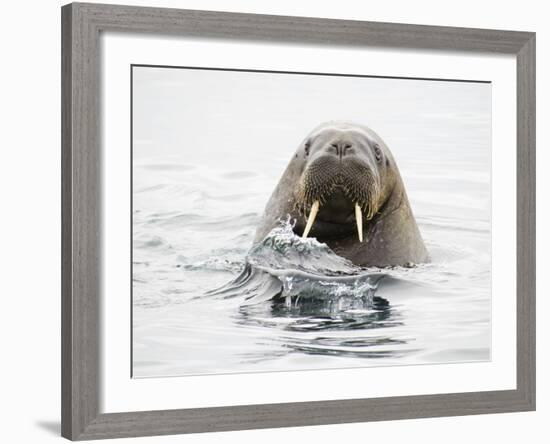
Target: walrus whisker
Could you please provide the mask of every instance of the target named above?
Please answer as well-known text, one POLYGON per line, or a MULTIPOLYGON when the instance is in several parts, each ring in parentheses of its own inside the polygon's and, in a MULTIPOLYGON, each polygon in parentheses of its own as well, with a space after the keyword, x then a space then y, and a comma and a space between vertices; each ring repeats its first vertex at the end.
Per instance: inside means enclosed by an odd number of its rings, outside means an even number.
POLYGON ((311 209, 306 226, 306 227, 303 233, 302 238, 306 238, 308 235, 312 227, 318 212, 319 208, 319 202, 320 201, 316 200, 311 207, 311 209))
POLYGON ((362 213, 361 208, 356 202, 355 207, 355 214, 357 227, 359 242, 363 242, 363 230, 362 213))

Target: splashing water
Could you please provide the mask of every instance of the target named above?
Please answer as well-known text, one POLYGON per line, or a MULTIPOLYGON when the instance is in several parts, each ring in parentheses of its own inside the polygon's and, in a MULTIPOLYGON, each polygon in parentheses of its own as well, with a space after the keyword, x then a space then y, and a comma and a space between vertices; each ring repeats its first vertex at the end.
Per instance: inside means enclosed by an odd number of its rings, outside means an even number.
POLYGON ((293 232, 290 220, 282 221, 259 243, 253 247, 247 256, 245 269, 235 281, 209 293, 226 299, 244 297, 243 304, 249 305, 275 298, 284 300, 287 307, 298 304, 301 299, 328 299, 337 306, 345 306, 344 301, 353 302, 356 308, 368 309, 372 307, 374 293, 379 281, 386 275, 356 266, 348 260, 337 255, 325 244, 319 242, 314 238, 300 238, 293 232))

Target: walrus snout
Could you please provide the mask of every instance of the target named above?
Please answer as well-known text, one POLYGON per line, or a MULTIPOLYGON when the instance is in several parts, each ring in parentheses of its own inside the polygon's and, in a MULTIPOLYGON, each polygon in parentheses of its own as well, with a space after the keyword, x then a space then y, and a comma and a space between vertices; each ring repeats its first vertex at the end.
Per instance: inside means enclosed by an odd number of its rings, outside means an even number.
POLYGON ((341 223, 350 220, 350 216, 355 219, 358 237, 361 242, 363 238, 363 214, 368 221, 373 217, 378 207, 378 199, 380 187, 380 180, 377 171, 369 166, 368 162, 345 152, 353 149, 353 145, 347 141, 338 145, 334 144, 328 145, 333 151, 318 156, 307 165, 302 175, 296 195, 296 201, 298 209, 302 214, 310 213, 302 237, 307 237, 318 215, 324 221, 341 223))

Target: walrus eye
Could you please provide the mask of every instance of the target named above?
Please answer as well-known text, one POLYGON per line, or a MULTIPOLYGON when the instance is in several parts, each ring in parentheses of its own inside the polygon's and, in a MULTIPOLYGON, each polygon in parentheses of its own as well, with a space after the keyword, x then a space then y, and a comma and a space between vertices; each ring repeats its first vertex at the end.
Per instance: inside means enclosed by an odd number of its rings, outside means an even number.
POLYGON ((311 142, 310 141, 306 141, 304 147, 305 152, 306 156, 308 156, 310 151, 311 142))
POLYGON ((376 161, 379 162, 382 160, 382 153, 379 146, 378 145, 374 145, 374 149, 376 161))

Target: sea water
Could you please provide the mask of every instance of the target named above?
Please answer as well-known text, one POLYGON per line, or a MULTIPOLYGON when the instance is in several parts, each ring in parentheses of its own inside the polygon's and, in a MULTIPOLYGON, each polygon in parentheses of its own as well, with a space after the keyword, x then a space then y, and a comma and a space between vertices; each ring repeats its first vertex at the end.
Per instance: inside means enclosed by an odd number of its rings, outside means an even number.
MULTIPOLYGON (((172 83, 166 84, 164 75, 143 72, 144 81, 135 85, 135 145, 133 163, 133 376, 140 377, 292 370, 485 361, 491 358, 490 111, 486 86, 417 81, 419 86, 372 88, 365 93, 379 105, 365 111, 357 105, 352 116, 336 105, 332 109, 316 108, 309 113, 290 107, 279 118, 279 127, 273 128, 276 112, 253 107, 245 118, 257 120, 246 130, 238 124, 245 112, 230 101, 214 95, 212 108, 196 119, 216 118, 205 141, 197 135, 189 113, 170 125, 173 107, 198 101, 189 88, 179 95, 175 86, 186 83, 171 71, 172 83), (284 220, 259 244, 252 246, 254 233, 270 195, 302 137, 326 116, 347 116, 374 128, 387 142, 399 165, 417 223, 432 261, 409 268, 358 268, 312 238, 302 239, 291 232, 292 221, 284 220), (171 126, 186 128, 178 138, 163 139, 171 126), (160 111, 147 114, 146 108, 160 111)), ((253 75, 245 81, 247 94, 257 90, 265 107, 278 100, 277 94, 266 98, 265 85, 253 75)), ((207 90, 209 75, 217 83, 216 73, 202 73, 207 90)))

